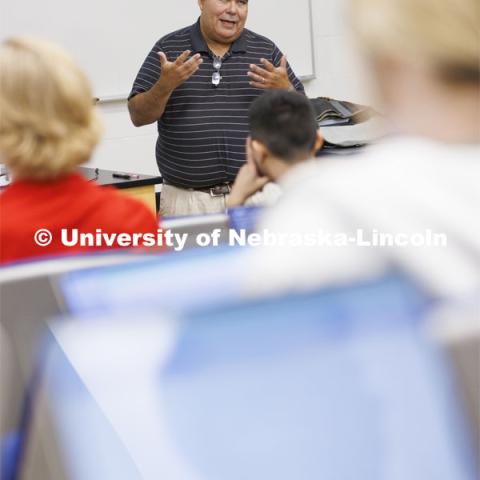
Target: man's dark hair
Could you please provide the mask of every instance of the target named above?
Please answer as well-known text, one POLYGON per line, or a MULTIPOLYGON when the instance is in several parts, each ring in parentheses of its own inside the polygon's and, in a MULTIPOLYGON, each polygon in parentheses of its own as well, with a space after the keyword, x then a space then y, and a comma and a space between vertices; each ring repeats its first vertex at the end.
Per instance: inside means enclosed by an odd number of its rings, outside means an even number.
POLYGON ((314 147, 316 139, 317 125, 314 110, 308 98, 299 93, 281 90, 273 90, 265 93, 256 99, 252 104, 249 111, 250 134, 252 139, 262 142, 274 156, 291 163, 302 156, 308 155, 314 147))

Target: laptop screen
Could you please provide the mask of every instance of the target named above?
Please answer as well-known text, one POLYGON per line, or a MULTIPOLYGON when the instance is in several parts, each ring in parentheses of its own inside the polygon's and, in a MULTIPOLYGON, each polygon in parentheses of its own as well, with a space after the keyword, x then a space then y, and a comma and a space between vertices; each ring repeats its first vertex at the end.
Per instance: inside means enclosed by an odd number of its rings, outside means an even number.
POLYGON ((449 368, 440 351, 423 335, 420 320, 429 304, 411 285, 393 276, 379 282, 299 296, 263 301, 185 315, 172 321, 152 313, 150 317, 71 322, 52 327, 57 358, 50 373, 50 391, 62 448, 73 472, 81 468, 93 480, 117 470, 120 463, 129 461, 141 479, 241 480, 256 479, 426 480, 474 480, 473 465, 468 434, 449 368), (98 427, 101 418, 111 438, 97 444, 86 432, 98 427), (77 379, 78 387, 73 389, 71 378, 77 379))
POLYGON ((131 310, 136 312, 146 309, 158 309, 164 312, 183 312, 207 307, 214 303, 220 305, 225 302, 240 298, 239 287, 245 273, 243 257, 236 248, 226 246, 206 249, 194 249, 173 254, 165 254, 157 258, 116 266, 97 268, 67 273, 58 279, 58 289, 68 312, 75 314, 116 314, 131 310))

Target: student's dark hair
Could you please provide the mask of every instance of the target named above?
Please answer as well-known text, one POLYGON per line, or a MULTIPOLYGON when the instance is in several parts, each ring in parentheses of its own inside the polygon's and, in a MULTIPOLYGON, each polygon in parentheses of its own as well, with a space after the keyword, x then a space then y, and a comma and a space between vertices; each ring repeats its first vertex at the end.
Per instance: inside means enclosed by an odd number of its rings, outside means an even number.
POLYGON ((258 97, 252 104, 249 111, 250 134, 252 139, 262 142, 270 151, 275 156, 287 162, 293 162, 301 156, 308 155, 314 147, 316 139, 317 127, 314 110, 308 98, 301 94, 296 92, 280 90, 271 90, 258 97))

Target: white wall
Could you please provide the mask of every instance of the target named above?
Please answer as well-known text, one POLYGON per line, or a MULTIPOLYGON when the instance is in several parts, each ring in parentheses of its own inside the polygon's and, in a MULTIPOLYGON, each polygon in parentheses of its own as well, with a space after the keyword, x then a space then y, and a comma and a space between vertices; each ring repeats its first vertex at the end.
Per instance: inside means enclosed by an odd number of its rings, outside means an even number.
MULTIPOLYGON (((344 0, 313 0, 313 21, 316 74, 316 79, 304 83, 309 97, 325 96, 362 103, 370 103, 365 89, 357 56, 352 47, 344 12, 344 0)), ((107 169, 133 172, 154 175, 158 174, 154 151, 156 138, 156 125, 136 128, 131 124, 125 102, 115 102, 100 105, 105 125, 105 135, 90 163, 91 166, 107 169)), ((300 24, 292 28, 303 28, 300 24)), ((150 46, 146 45, 146 53, 150 46)), ((253 2, 251 8, 255 8, 253 2)))
POLYGON ((305 84, 308 96, 312 98, 319 96, 324 96, 361 103, 369 103, 369 99, 363 78, 361 64, 353 44, 348 24, 346 8, 347 0, 312 0, 313 12, 313 23, 316 75, 316 79, 305 84))

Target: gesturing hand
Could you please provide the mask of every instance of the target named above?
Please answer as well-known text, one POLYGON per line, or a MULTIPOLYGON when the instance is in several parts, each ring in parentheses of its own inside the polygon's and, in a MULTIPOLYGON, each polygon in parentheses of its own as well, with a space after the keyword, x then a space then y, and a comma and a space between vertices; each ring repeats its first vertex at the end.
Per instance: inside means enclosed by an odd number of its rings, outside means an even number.
POLYGON ((263 58, 260 60, 263 66, 263 68, 252 64, 248 73, 248 75, 251 79, 250 85, 256 88, 263 89, 293 89, 288 77, 287 66, 287 61, 285 56, 282 56, 279 67, 275 67, 271 62, 263 58))
POLYGON ((190 50, 186 50, 178 56, 176 60, 172 62, 168 60, 164 52, 159 52, 161 68, 161 74, 159 82, 163 84, 168 89, 173 91, 175 89, 191 77, 196 72, 203 61, 200 54, 196 54, 187 60, 187 59, 190 54, 190 50))

